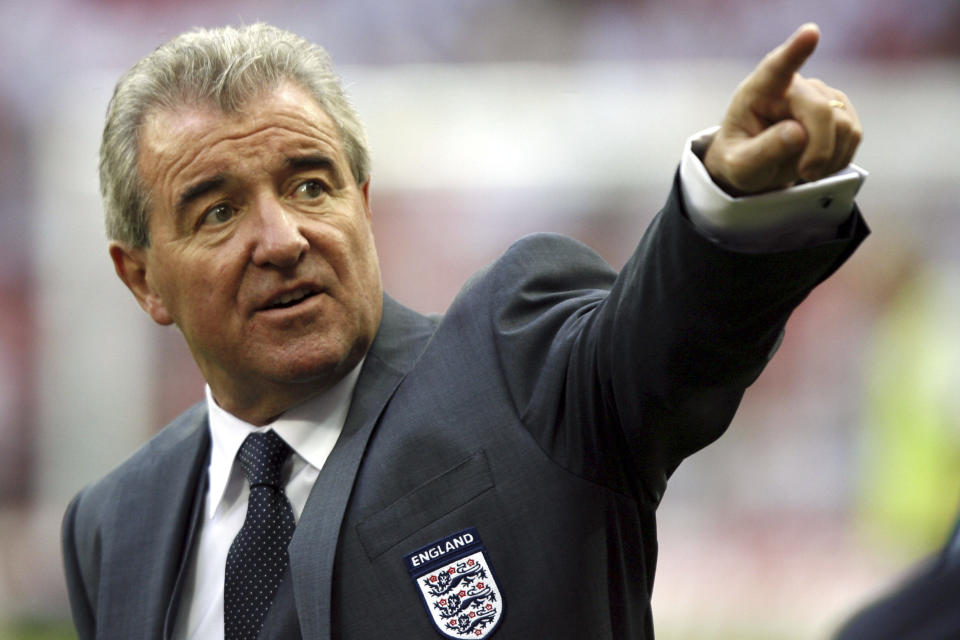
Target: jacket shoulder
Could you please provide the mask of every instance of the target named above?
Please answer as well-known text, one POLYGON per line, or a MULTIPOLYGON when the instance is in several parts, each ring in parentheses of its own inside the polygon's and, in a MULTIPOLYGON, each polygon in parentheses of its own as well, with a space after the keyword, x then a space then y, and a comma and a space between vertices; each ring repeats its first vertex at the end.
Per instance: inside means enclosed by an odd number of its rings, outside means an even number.
POLYGON ((85 487, 72 501, 71 505, 80 526, 87 518, 95 518, 116 503, 116 493, 134 482, 141 483, 146 475, 163 473, 164 463, 169 460, 171 455, 178 455, 177 449, 187 438, 199 436, 198 431, 206 430, 207 420, 207 411, 205 402, 199 402, 173 420, 145 443, 123 462, 100 479, 85 487))
POLYGON ((578 240, 561 234, 541 232, 524 236, 512 244, 501 257, 492 265, 491 270, 498 272, 504 271, 509 272, 519 268, 529 273, 552 272, 570 273, 588 266, 610 275, 613 271, 609 264, 592 249, 578 240))
POLYGON ((100 595, 101 571, 105 565, 115 565, 115 561, 106 561, 116 543, 124 535, 117 533, 119 523, 129 520, 130 515, 141 507, 143 496, 161 492, 165 487, 194 481, 203 455, 207 455, 209 438, 206 427, 206 405, 200 402, 164 428, 125 461, 101 479, 86 487, 73 498, 64 515, 62 526, 62 551, 67 589, 75 624, 81 638, 92 638, 96 633, 95 613, 100 595))
POLYGON ((595 293, 608 291, 616 278, 617 272, 594 250, 577 240, 561 234, 542 232, 524 236, 516 241, 495 261, 475 274, 464 286, 454 303, 470 303, 482 289, 495 306, 521 304, 530 294, 537 298, 542 294, 560 293, 564 297, 577 297, 587 291, 595 293))

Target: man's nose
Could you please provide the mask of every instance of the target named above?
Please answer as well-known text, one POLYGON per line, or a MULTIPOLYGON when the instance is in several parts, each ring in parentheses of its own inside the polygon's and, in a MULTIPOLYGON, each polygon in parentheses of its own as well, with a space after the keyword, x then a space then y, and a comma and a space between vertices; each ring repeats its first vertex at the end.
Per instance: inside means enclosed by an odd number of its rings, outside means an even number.
POLYGON ((308 248, 309 243, 302 233, 297 214, 286 209, 280 200, 272 196, 265 196, 258 199, 255 219, 258 223, 252 231, 256 235, 254 239, 255 244, 252 258, 254 263, 261 266, 272 266, 284 268, 296 265, 308 248))

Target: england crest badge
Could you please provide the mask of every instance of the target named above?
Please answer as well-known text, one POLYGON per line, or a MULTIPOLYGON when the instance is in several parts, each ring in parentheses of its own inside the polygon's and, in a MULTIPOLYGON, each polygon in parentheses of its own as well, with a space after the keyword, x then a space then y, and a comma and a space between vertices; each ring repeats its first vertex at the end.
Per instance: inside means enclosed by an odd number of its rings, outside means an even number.
POLYGON ((469 528, 430 544, 406 556, 407 569, 418 589, 429 616, 440 633, 447 638, 489 638, 494 632, 503 616, 503 601, 483 545, 475 528, 469 528))

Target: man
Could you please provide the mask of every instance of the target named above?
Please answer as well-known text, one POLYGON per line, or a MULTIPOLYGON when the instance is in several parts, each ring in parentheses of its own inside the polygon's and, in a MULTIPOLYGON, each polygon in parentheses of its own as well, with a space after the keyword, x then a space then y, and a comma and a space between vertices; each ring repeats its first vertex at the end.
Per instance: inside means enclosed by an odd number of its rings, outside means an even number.
POLYGON ((650 598, 656 557, 655 512, 668 478, 681 460, 723 433, 742 395, 774 352, 791 309, 847 258, 868 232, 852 201, 861 176, 847 167, 860 140, 860 125, 846 95, 796 73, 820 38, 816 26, 806 25, 764 59, 738 89, 721 127, 688 150, 668 202, 619 276, 587 248, 559 236, 524 238, 468 283, 443 318, 422 317, 382 294, 371 228, 369 164, 363 134, 321 50, 283 31, 260 25, 182 35, 141 61, 119 82, 107 116, 100 170, 115 271, 154 320, 180 328, 207 383, 207 399, 182 415, 110 475, 79 494, 64 516, 63 545, 72 609, 81 638, 564 638, 653 638, 650 598))

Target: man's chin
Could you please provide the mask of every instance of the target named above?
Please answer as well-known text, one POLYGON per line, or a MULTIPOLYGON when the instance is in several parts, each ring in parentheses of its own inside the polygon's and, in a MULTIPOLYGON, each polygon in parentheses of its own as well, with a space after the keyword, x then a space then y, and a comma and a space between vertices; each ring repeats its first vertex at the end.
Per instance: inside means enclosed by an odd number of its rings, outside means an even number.
POLYGON ((367 348, 358 346, 347 353, 323 351, 309 355, 301 351, 285 359, 278 360, 272 368, 273 375, 265 375, 280 385, 289 385, 295 387, 308 387, 315 391, 321 391, 334 385, 351 371, 363 358, 367 348))

